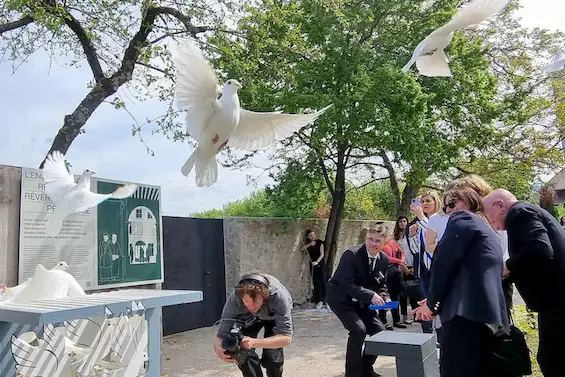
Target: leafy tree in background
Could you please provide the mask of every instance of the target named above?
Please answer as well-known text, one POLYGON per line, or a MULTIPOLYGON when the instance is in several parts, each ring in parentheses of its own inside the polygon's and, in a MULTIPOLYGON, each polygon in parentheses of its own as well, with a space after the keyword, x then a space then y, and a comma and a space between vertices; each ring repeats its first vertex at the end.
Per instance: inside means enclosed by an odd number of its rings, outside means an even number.
MULTIPOLYGON (((238 21, 238 35, 216 32, 208 40, 213 46, 209 51, 217 68, 227 77, 241 78, 244 84, 240 97, 245 108, 266 111, 277 109, 293 112, 335 104, 315 124, 281 143, 270 155, 274 165, 289 163, 304 165, 304 181, 316 175, 323 179, 331 196, 331 209, 326 235, 329 248, 327 269, 332 270, 340 223, 345 209, 348 184, 386 179, 390 182, 396 214, 405 214, 411 200, 429 179, 449 172, 453 166, 476 165, 477 159, 509 155, 498 164, 518 166, 525 159, 528 172, 535 171, 534 164, 549 166, 555 163, 552 147, 557 139, 553 123, 542 129, 531 125, 552 111, 552 102, 536 73, 540 66, 533 58, 547 54, 563 37, 538 30, 530 32, 521 28, 514 16, 515 6, 511 6, 497 19, 480 27, 456 34, 448 50, 453 78, 432 78, 403 73, 400 69, 409 58, 415 45, 431 31, 447 21, 461 2, 452 0, 424 1, 405 0, 369 1, 292 0, 284 2, 265 0, 253 5, 244 6, 245 16, 238 21), (524 155, 526 151, 535 155, 533 159, 524 155)), ((242 160, 227 165, 237 167, 242 160)))
MULTIPOLYGON (((171 102, 172 96, 171 64, 167 41, 173 38, 194 36, 211 29, 224 18, 226 6, 204 0, 175 1, 121 0, 71 0, 67 1, 53 0, 0 0, 0 53, 6 61, 11 59, 14 71, 36 51, 42 49, 48 52, 52 60, 65 57, 70 59, 69 66, 79 66, 86 60, 92 72, 92 82, 83 84, 90 90, 72 113, 64 117, 61 128, 55 137, 49 152, 56 150, 65 153, 78 135, 84 131, 83 127, 94 112, 105 102, 119 109, 125 109, 125 103, 116 92, 123 86, 129 84, 132 94, 138 99, 158 98, 169 103, 168 111, 147 123, 155 122, 163 129, 172 131, 177 137, 179 128, 171 102)), ((142 125, 136 122, 131 134, 138 133, 142 125)))

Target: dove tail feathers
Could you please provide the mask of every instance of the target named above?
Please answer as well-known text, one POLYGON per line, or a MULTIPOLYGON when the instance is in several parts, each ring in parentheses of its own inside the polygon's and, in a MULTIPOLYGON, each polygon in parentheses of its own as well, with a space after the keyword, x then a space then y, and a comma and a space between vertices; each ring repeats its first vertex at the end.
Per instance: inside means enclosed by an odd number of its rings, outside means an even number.
POLYGON ((196 176, 196 183, 198 187, 211 186, 217 181, 218 175, 218 167, 216 158, 212 156, 212 159, 204 162, 200 159, 197 159, 195 164, 196 176))
POLYGON ((115 191, 110 194, 112 199, 123 199, 131 197, 135 192, 137 189, 137 185, 128 183, 129 184, 125 184, 122 186, 118 187, 115 191))
POLYGON ((66 213, 61 211, 62 212, 55 211, 54 215, 47 221, 46 226, 46 231, 47 235, 51 237, 54 237, 58 236, 63 225, 63 222, 67 214, 66 213))
POLYGON ((181 173, 186 177, 189 175, 196 162, 197 158, 198 160, 198 154, 197 156, 198 149, 191 154, 191 155, 184 164, 181 169, 181 173))

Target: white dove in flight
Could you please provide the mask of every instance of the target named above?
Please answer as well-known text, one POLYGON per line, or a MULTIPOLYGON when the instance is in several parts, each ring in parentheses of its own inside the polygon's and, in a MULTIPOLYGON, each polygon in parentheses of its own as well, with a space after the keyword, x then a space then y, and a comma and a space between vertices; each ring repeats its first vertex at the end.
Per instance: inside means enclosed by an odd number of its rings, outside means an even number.
POLYGON ((565 67, 565 54, 563 51, 559 50, 554 57, 554 58, 551 64, 544 68, 544 72, 549 74, 550 73, 559 71, 564 69, 565 67))
POLYGON ((301 128, 313 122, 332 105, 310 114, 284 114, 280 111, 272 112, 255 112, 246 110, 240 107, 238 91, 242 86, 237 80, 231 79, 226 81, 220 91, 217 77, 194 42, 187 41, 180 44, 174 60, 177 71, 175 98, 179 108, 187 111, 186 124, 188 134, 197 141, 198 146, 181 169, 183 175, 188 176, 194 166, 196 173, 196 183, 198 187, 210 186, 218 180, 218 169, 216 156, 225 145, 236 149, 259 150, 290 136, 301 128))
POLYGON ((71 377, 70 363, 72 352, 66 349, 64 337, 62 336, 60 331, 55 330, 54 325, 46 325, 43 329, 43 341, 39 343, 39 346, 33 346, 26 342, 12 335, 10 344, 12 356, 16 365, 15 367, 18 374, 27 377, 71 377))
POLYGON ((54 151, 47 157, 42 170, 45 183, 45 190, 50 199, 56 204, 53 216, 47 223, 47 235, 54 237, 59 234, 64 219, 72 213, 76 213, 81 212, 98 205, 104 201, 111 198, 116 199, 124 199, 133 195, 137 189, 137 186, 133 184, 126 184, 117 188, 115 191, 109 194, 101 194, 95 193, 90 190, 90 177, 96 173, 86 169, 76 184, 72 173, 71 175, 67 169, 64 159, 64 155, 58 151, 54 151))
POLYGON ((437 29, 430 34, 422 41, 417 45, 409 62, 402 69, 406 73, 415 62, 420 74, 424 76, 439 77, 450 77, 452 74, 449 65, 449 61, 445 53, 444 49, 450 44, 455 32, 479 23, 499 13, 508 4, 509 0, 475 0, 459 9, 458 11, 448 23, 437 29))

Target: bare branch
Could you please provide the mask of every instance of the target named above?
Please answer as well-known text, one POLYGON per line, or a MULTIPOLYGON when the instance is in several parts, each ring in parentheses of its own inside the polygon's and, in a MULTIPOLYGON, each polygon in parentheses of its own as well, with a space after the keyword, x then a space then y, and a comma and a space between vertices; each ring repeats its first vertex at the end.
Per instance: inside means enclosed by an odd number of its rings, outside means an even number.
POLYGON ((93 73, 95 82, 104 86, 108 83, 103 71, 95 48, 91 40, 86 31, 77 19, 69 12, 65 11, 63 15, 65 24, 72 30, 77 37, 82 47, 89 65, 93 73))
POLYGON ((136 64, 140 65, 153 70, 157 71, 161 73, 174 82, 174 75, 173 75, 165 70, 162 69, 143 62, 138 61, 136 64))
POLYGON ((378 181, 380 181, 385 180, 391 178, 388 176, 384 177, 382 177, 373 179, 359 186, 354 187, 351 189, 346 192, 348 193, 352 191, 360 189, 378 181))
POLYGON ((23 27, 35 21, 34 20, 31 16, 26 16, 16 21, 11 22, 4 24, 0 24, 0 37, 3 33, 7 32, 23 27))

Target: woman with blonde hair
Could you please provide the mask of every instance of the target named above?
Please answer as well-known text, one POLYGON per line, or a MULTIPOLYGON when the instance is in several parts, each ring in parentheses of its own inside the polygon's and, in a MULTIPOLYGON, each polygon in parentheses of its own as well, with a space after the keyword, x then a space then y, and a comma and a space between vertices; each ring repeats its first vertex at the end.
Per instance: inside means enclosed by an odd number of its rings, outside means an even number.
POLYGON ((418 320, 429 320, 439 314, 443 324, 440 345, 440 377, 480 377, 493 375, 488 363, 490 346, 496 333, 502 328, 507 332, 509 326, 501 278, 503 269, 502 248, 499 237, 484 217, 482 199, 474 189, 466 186, 455 186, 443 194, 444 207, 449 217, 448 225, 441 241, 435 249, 433 264, 430 274, 430 283, 428 296, 414 312, 418 320))
MULTIPOLYGON (((428 219, 433 215, 441 210, 441 200, 439 195, 436 191, 428 190, 421 194, 419 199, 414 199, 410 207, 410 211, 417 217, 409 223, 406 229, 406 237, 410 237, 410 230, 414 231, 417 227, 417 238, 413 237, 409 243, 409 252, 411 252, 414 258, 414 275, 420 282, 420 291, 421 295, 420 299, 427 296, 429 281, 429 272, 433 255, 430 251, 426 250, 424 235, 428 225, 428 219)), ((431 321, 423 321, 421 324, 423 333, 433 333, 433 326, 431 321)))

